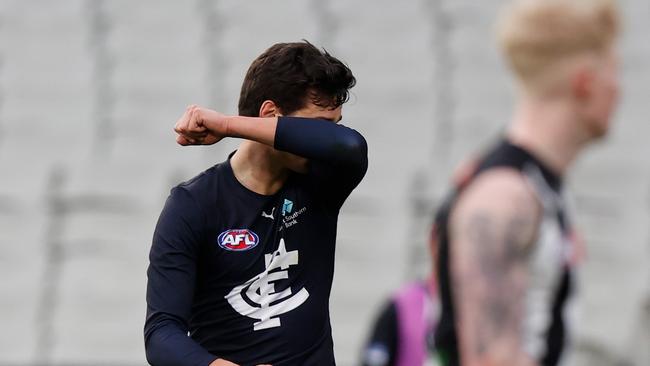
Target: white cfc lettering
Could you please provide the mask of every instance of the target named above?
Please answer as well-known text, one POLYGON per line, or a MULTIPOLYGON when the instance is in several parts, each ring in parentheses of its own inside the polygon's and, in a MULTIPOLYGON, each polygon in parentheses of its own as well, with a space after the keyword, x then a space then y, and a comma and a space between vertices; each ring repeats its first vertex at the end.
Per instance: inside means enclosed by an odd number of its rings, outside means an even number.
POLYGON ((293 294, 290 286, 280 292, 276 292, 274 282, 288 279, 288 268, 299 264, 299 254, 298 250, 287 252, 284 239, 281 239, 278 248, 275 252, 265 255, 265 270, 244 283, 235 287, 225 297, 234 310, 244 316, 259 320, 253 324, 254 331, 282 326, 278 315, 292 311, 304 303, 310 295, 305 288, 301 288, 297 293, 293 294), (255 303, 259 306, 251 306, 255 303))

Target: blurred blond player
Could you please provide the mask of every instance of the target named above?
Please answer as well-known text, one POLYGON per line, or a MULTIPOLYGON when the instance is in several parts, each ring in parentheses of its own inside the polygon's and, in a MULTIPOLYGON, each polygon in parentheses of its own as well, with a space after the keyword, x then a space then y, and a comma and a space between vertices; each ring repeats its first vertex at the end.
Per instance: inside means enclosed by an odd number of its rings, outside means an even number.
POLYGON ((454 191, 437 215, 440 248, 438 272, 442 312, 436 332, 436 349, 444 365, 556 365, 561 363, 570 332, 565 316, 568 300, 573 290, 572 269, 574 254, 570 224, 562 198, 562 181, 574 160, 586 146, 606 135, 618 95, 617 55, 615 45, 619 24, 616 3, 605 0, 530 0, 512 2, 499 22, 499 40, 502 51, 518 83, 518 101, 504 138, 480 160, 476 171, 468 184, 454 191))

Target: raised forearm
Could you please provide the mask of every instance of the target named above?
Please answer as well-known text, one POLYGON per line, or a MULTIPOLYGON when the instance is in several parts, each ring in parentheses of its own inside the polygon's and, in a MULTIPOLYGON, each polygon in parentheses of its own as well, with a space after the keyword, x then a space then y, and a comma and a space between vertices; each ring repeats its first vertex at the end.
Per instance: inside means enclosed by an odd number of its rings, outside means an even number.
POLYGON ((340 161, 360 159, 364 157, 366 153, 365 141, 362 136, 352 129, 324 120, 295 117, 259 117, 229 116, 225 119, 226 135, 255 141, 308 158, 323 160, 333 160, 340 161))
POLYGON ((190 145, 213 144, 225 137, 236 137, 254 141, 307 158, 337 164, 364 167, 367 163, 367 147, 365 139, 356 131, 330 121, 317 119, 293 117, 262 117, 228 116, 215 111, 190 105, 176 124, 174 129, 179 135, 176 140, 183 145, 190 145))
POLYGON ((231 116, 225 115, 216 111, 200 107, 195 105, 190 105, 185 111, 175 124, 174 129, 177 134, 177 142, 182 145, 210 145, 218 142, 226 137, 239 137, 259 142, 273 147, 277 121, 277 117, 260 118, 237 116, 231 116))
MULTIPOLYGON (((229 137, 235 137, 255 141, 270 146, 274 146, 277 125, 278 121, 278 117, 256 117, 234 116, 227 116, 225 119, 225 135, 229 137)), ((210 123, 206 127, 211 128, 210 123)))
MULTIPOLYGON (((225 117, 225 131, 226 136, 242 138, 262 143, 306 158, 335 163, 361 164, 365 163, 367 152, 366 142, 359 133, 349 128, 324 120, 294 117, 271 117, 263 118, 236 116, 225 117)), ((211 125, 206 125, 209 129, 211 125)))

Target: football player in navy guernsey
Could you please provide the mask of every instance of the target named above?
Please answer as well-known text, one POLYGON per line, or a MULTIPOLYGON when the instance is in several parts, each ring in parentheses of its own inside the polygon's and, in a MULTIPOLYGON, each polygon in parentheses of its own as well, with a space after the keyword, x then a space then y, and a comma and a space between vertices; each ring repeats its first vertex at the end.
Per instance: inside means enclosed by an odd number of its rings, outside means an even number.
POLYGON ((562 364, 570 332, 569 300, 573 289, 573 272, 577 249, 563 197, 562 181, 573 161, 586 146, 606 135, 618 95, 617 52, 615 46, 619 21, 618 11, 614 0, 514 0, 500 21, 499 36, 502 50, 518 83, 519 101, 504 138, 481 158, 471 180, 453 192, 437 216, 439 251, 438 273, 441 314, 436 330, 436 350, 443 365, 509 365, 518 366, 562 364))
POLYGON ((306 42, 275 44, 257 58, 249 68, 241 89, 238 117, 191 105, 176 124, 177 142, 182 145, 210 145, 230 136, 244 139, 239 148, 224 161, 172 189, 155 229, 148 268, 147 316, 144 330, 147 360, 154 366, 285 365, 335 365, 329 311, 329 299, 333 276, 338 213, 346 199, 363 178, 367 169, 367 143, 358 132, 340 124, 342 107, 356 81, 348 67, 336 58, 306 42))

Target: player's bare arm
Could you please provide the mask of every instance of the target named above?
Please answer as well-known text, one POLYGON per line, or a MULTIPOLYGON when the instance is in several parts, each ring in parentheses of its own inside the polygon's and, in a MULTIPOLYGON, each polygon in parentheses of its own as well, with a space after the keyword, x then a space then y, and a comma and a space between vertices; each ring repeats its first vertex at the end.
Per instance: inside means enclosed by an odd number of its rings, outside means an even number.
POLYGON ((269 146, 273 146, 278 117, 257 117, 229 116, 210 109, 200 107, 196 105, 190 105, 176 123, 173 130, 178 134, 177 142, 182 145, 210 145, 218 142, 225 137, 239 137, 259 142, 269 146))
MULTIPOLYGON (((195 105, 189 105, 174 126, 174 131, 178 134, 177 142, 183 146, 192 145, 212 145, 227 137, 233 137, 251 140, 273 147, 279 117, 283 115, 281 110, 271 101, 265 101, 260 109, 260 117, 234 116, 228 115, 206 108, 195 105)), ((319 106, 311 103, 292 115, 298 117, 313 118, 338 123, 341 119, 341 107, 319 106)))
POLYGON ((538 229, 541 211, 540 205, 520 174, 508 169, 497 169, 480 176, 462 195, 451 217, 451 238, 452 242, 451 267, 459 333, 460 356, 463 365, 515 365, 519 366, 536 364, 524 353, 521 342, 522 334, 525 291, 528 280, 528 261, 538 229))

